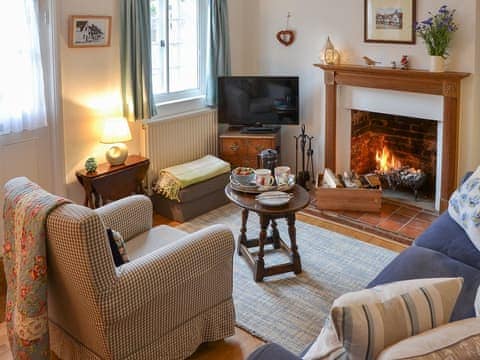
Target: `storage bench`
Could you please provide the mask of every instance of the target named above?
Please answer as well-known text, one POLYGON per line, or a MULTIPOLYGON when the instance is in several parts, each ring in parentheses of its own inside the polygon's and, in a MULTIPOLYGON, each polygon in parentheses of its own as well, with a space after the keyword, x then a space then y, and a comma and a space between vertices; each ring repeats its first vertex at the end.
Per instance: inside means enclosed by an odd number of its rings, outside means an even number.
POLYGON ((180 222, 184 222, 223 205, 229 202, 224 192, 225 186, 229 182, 230 174, 225 173, 205 181, 192 185, 180 190, 179 195, 180 202, 176 200, 171 200, 166 198, 162 195, 155 193, 151 196, 155 212, 160 215, 174 220, 180 222))

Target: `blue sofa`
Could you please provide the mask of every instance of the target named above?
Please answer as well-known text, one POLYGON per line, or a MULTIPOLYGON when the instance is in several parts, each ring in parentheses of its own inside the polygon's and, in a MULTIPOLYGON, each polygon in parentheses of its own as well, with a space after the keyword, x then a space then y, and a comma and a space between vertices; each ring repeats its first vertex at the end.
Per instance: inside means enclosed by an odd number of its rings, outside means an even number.
MULTIPOLYGON (((480 253, 469 239, 461 227, 445 212, 415 241, 414 245, 407 249, 394 259, 367 287, 371 287, 396 281, 420 278, 449 277, 464 277, 464 284, 450 321, 459 320, 475 316, 474 305, 477 290, 480 284, 480 253)), ((271 359, 288 360, 297 360, 301 358, 276 344, 266 344, 250 355, 249 360, 267 360, 271 359)))

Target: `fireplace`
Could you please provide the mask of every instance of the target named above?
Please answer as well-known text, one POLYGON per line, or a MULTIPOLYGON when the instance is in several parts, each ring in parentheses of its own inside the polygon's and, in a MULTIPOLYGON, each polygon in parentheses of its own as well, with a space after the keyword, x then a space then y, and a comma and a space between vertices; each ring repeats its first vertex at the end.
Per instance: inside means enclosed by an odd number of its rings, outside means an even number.
POLYGON ((437 133, 438 122, 430 120, 397 115, 393 115, 367 111, 351 110, 351 157, 350 162, 352 170, 358 174, 377 173, 381 178, 386 194, 403 199, 429 201, 433 202, 435 198, 437 159, 437 133))
MULTIPOLYGON (((469 73, 453 72, 434 73, 422 70, 402 70, 378 67, 351 65, 336 65, 314 64, 324 71, 325 95, 325 146, 324 163, 325 167, 337 171, 337 162, 339 155, 337 151, 337 139, 344 138, 337 131, 337 110, 341 118, 341 113, 349 109, 377 110, 354 106, 342 108, 336 100, 341 96, 343 87, 367 89, 398 95, 394 104, 401 104, 401 111, 396 113, 408 112, 414 103, 417 114, 402 114, 407 116, 422 117, 424 106, 430 103, 424 96, 441 101, 439 106, 429 107, 431 111, 440 113, 440 116, 434 116, 430 118, 439 122, 437 145, 437 153, 436 190, 435 209, 441 211, 447 209, 449 198, 457 186, 458 144, 458 129, 461 98, 461 81, 470 75, 469 73), (409 102, 398 101, 399 96, 404 97, 409 96, 409 102)), ((370 97, 362 97, 360 103, 373 103, 378 107, 382 107, 386 104, 377 98, 373 102, 370 97)))

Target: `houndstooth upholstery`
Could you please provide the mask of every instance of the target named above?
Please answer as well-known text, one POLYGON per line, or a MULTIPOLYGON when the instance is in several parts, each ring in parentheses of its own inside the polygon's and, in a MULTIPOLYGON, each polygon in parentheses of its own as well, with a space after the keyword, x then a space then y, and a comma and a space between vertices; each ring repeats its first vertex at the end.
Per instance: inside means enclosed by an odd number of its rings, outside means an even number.
POLYGON ((62 359, 182 359, 191 355, 201 343, 218 340, 234 334, 234 310, 232 298, 232 267, 234 243, 231 231, 223 226, 213 226, 180 239, 147 255, 115 268, 106 236, 105 225, 121 232, 126 240, 152 228, 152 204, 146 196, 131 196, 95 210, 74 204, 65 205, 52 212, 47 221, 48 248, 49 312, 52 350, 62 359))

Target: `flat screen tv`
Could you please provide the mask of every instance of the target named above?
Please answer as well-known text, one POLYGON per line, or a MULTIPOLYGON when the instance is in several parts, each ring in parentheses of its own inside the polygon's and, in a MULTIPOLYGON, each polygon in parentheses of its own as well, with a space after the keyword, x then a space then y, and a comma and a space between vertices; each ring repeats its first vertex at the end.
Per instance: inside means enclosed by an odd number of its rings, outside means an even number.
POLYGON ((218 95, 219 99, 218 110, 218 118, 220 123, 228 124, 233 127, 262 128, 265 124, 267 128, 273 125, 295 125, 299 123, 299 77, 269 77, 265 76, 259 77, 229 76, 227 77, 220 77, 218 83, 218 95))

